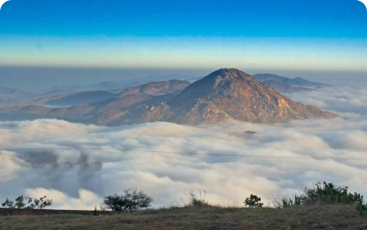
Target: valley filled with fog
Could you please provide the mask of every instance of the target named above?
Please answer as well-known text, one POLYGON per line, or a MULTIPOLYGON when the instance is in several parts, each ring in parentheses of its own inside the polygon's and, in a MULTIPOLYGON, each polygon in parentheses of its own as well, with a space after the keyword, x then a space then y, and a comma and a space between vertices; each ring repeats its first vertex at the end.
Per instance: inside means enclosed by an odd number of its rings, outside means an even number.
POLYGON ((189 126, 163 122, 114 127, 88 125, 53 119, 42 119, 31 121, 0 122, 0 161, 0 201, 23 194, 38 197, 46 195, 55 201, 54 208, 75 209, 92 209, 102 203, 104 196, 121 192, 128 187, 139 188, 154 197, 153 207, 187 204, 190 191, 205 191, 206 195, 205 199, 213 204, 242 206, 244 199, 252 193, 259 195, 264 199, 266 205, 272 205, 272 201, 277 198, 301 193, 303 188, 317 182, 327 181, 340 185, 348 185, 352 191, 357 191, 367 195, 367 102, 367 87, 360 83, 360 86, 336 86, 286 95, 295 101, 315 105, 322 109, 339 114, 341 118, 326 120, 305 120, 271 125, 247 123, 236 121, 225 121, 211 125, 189 126))

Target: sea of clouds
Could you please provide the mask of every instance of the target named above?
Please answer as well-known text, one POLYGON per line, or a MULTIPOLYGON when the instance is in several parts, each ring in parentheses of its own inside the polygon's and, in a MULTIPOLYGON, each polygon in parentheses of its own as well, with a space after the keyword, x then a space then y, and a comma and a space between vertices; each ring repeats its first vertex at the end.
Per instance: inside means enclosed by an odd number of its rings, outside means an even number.
POLYGON ((205 125, 194 127, 162 122, 118 127, 102 127, 72 123, 60 120, 42 120, 0 123, 0 201, 23 194, 33 197, 40 197, 46 195, 55 201, 54 208, 73 209, 93 209, 101 203, 104 196, 120 192, 129 187, 141 189, 154 198, 153 207, 164 207, 172 205, 185 205, 188 201, 190 191, 202 191, 202 197, 213 204, 242 206, 245 198, 252 193, 260 195, 264 200, 266 205, 272 205, 273 200, 283 196, 294 196, 295 193, 300 194, 305 186, 309 187, 316 182, 326 181, 349 186, 351 190, 367 195, 367 87, 344 87, 326 88, 306 93, 289 95, 295 100, 308 104, 313 104, 327 110, 337 112, 342 118, 327 120, 317 120, 295 121, 283 124, 267 125, 228 121, 213 125, 205 125))

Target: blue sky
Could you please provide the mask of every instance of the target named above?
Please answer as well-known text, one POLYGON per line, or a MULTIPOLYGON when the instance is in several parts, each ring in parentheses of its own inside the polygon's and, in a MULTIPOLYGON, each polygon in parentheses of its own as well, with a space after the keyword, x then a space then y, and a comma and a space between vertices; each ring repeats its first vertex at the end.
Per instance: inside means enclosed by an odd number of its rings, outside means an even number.
POLYGON ((229 67, 258 69, 315 70, 338 70, 367 72, 367 11, 365 6, 357 0, 258 0, 254 1, 238 0, 226 1, 158 0, 154 1, 140 0, 129 1, 119 0, 12 0, 4 4, 0 12, 0 66, 58 66, 152 68, 206 68, 229 67))

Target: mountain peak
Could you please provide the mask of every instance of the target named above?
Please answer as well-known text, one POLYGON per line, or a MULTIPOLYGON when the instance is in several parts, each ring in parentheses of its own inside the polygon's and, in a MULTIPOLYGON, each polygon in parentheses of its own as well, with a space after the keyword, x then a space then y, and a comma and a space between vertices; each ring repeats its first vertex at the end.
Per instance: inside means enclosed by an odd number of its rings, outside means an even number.
POLYGON ((221 73, 236 73, 241 72, 241 71, 235 68, 223 68, 219 69, 213 72, 214 73, 220 72, 221 73))
POLYGON ((249 80, 253 78, 253 77, 246 73, 234 68, 222 68, 208 75, 206 78, 220 78, 230 80, 237 78, 242 78, 247 79, 249 80))

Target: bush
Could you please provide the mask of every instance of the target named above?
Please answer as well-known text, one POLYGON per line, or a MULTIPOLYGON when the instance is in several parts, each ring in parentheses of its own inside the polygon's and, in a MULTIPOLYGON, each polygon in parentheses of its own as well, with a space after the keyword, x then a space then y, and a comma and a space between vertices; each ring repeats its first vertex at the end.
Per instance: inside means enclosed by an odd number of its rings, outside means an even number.
POLYGON ((190 194, 190 200, 189 205, 192 206, 201 207, 205 206, 209 206, 209 204, 206 200, 205 202, 206 192, 207 191, 199 191, 199 195, 200 197, 199 199, 193 191, 191 191, 190 194))
POLYGON ((367 216, 367 204, 364 204, 362 203, 357 205, 357 209, 360 214, 360 215, 365 216, 367 216))
POLYGON ((322 204, 363 204, 363 196, 357 193, 352 193, 348 192, 348 186, 336 186, 332 183, 322 182, 324 183, 316 183, 312 189, 305 188, 304 191, 305 194, 301 196, 302 203, 306 205, 309 204, 321 205, 322 204))
POLYGON ((274 201, 275 207, 280 208, 285 208, 302 205, 304 206, 309 205, 328 205, 333 204, 352 205, 356 207, 359 213, 363 216, 367 216, 367 204, 364 204, 363 196, 358 193, 350 193, 347 186, 336 186, 332 183, 325 183, 327 182, 319 183, 314 184, 314 188, 308 189, 310 188, 304 188, 304 194, 300 196, 296 195, 294 200, 287 198, 283 198, 281 202, 277 201, 274 201))
POLYGON ((44 209, 44 208, 52 205, 53 204, 53 200, 47 199, 47 197, 46 196, 42 197, 39 199, 35 199, 30 197, 26 197, 22 195, 16 198, 15 201, 10 201, 7 197, 4 203, 2 203, 2 206, 6 208, 28 209, 44 209))
POLYGON ((284 197, 279 201, 277 198, 273 203, 276 208, 286 208, 295 206, 300 205, 302 204, 302 200, 300 196, 295 195, 295 197, 294 199, 286 197, 284 197))
POLYGON ((105 197, 104 204, 110 209, 117 212, 130 212, 149 207, 153 199, 149 196, 143 192, 136 189, 129 189, 125 190, 123 195, 120 196, 115 194, 115 195, 105 197))
POLYGON ((246 207, 247 206, 251 208, 258 208, 263 206, 263 203, 260 203, 261 199, 262 198, 256 195, 251 194, 251 195, 248 199, 247 197, 244 203, 246 207))

